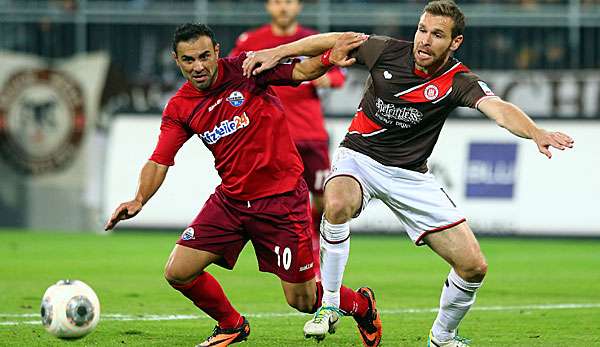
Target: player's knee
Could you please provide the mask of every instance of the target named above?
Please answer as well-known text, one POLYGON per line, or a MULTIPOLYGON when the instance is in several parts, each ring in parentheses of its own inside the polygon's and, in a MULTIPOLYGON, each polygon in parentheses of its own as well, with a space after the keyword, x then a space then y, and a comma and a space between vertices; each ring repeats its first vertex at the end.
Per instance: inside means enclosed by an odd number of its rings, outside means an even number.
POLYGON ((325 216, 328 222, 335 224, 340 224, 344 223, 348 221, 352 218, 353 213, 351 205, 342 199, 333 198, 327 200, 325 204, 325 216))
POLYGON ((305 313, 311 313, 312 311, 312 307, 315 305, 310 305, 307 303, 303 301, 295 301, 291 302, 288 302, 289 305, 300 312, 305 313))
POLYGON ((307 293, 297 294, 286 296, 286 300, 291 307, 301 312, 306 313, 312 313, 314 305, 315 297, 307 293))
POLYGON ((194 276, 171 264, 168 264, 165 268, 164 272, 164 276, 167 282, 171 284, 183 284, 188 282, 192 280, 194 276))
POLYGON ((465 266, 461 267, 457 272, 461 278, 462 278, 466 281, 471 282, 482 282, 487 272, 488 267, 487 262, 483 259, 479 260, 465 266))

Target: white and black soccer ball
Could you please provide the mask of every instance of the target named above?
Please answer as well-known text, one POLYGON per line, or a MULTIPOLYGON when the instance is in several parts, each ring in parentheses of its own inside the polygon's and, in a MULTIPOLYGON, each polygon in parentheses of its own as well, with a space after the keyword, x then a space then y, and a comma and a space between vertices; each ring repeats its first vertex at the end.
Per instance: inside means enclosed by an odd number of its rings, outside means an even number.
POLYGON ((41 306, 41 316, 42 322, 46 330, 53 335, 62 338, 77 338, 82 337, 94 330, 100 318, 100 304, 96 293, 88 285, 81 281, 75 280, 61 280, 49 287, 43 295, 41 306))

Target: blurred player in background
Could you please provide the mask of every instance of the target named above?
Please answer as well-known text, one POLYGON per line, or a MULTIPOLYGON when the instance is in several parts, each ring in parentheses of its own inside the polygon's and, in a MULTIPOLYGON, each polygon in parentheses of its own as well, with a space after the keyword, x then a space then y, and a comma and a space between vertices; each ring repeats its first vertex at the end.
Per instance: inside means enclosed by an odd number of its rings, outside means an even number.
MULTIPOLYGON (((247 53, 219 60, 219 47, 210 28, 204 25, 186 24, 177 28, 173 42, 173 57, 187 81, 169 101, 163 113, 160 136, 153 154, 142 169, 135 198, 118 206, 105 227, 109 231, 120 221, 134 217, 159 189, 179 149, 192 136, 197 135, 216 158, 214 163, 222 181, 175 245, 165 268, 165 277, 168 282, 218 323, 213 332, 200 346, 225 346, 248 339, 250 331, 249 323, 230 303, 216 279, 204 270, 209 264, 216 264, 231 270, 248 239, 253 243, 260 271, 271 272, 280 278, 285 297, 289 305, 303 312, 315 312, 321 303, 322 287, 315 281, 311 246, 310 203, 308 189, 302 177, 302 164, 289 132, 280 103, 270 85, 293 85, 322 76, 330 66, 328 58, 318 57, 278 65, 272 70, 252 78, 242 77, 242 65, 247 53)), ((357 292, 342 286, 341 309, 368 325, 375 309, 365 287, 357 292)), ((365 40, 351 33, 341 36, 331 54, 342 65, 348 65, 347 53, 365 40)))
MULTIPOLYGON (((346 80, 341 68, 333 67, 327 73, 315 80, 302 83, 298 87, 278 86, 273 88, 282 102, 292 137, 304 165, 304 177, 312 194, 313 248, 316 275, 319 279, 319 232, 323 209, 323 187, 330 168, 328 136, 325 128, 323 113, 318 93, 316 88, 341 88, 346 80)), ((286 44, 317 33, 313 30, 302 26, 298 23, 297 18, 302 9, 302 4, 300 0, 269 0, 265 2, 267 12, 271 15, 271 22, 257 29, 243 33, 239 37, 230 56, 236 56, 245 51, 254 51, 286 44)))
MULTIPOLYGON (((349 221, 360 213, 373 198, 382 200, 395 214, 416 245, 426 244, 452 266, 442 289, 440 308, 429 335, 428 346, 443 347, 468 347, 468 341, 457 336, 457 327, 473 303, 487 271, 487 264, 476 239, 464 217, 442 187, 428 171, 427 162, 448 114, 458 106, 475 108, 516 136, 533 140, 542 154, 551 157, 550 146, 562 150, 573 147, 573 140, 564 133, 542 130, 518 107, 497 97, 481 78, 452 56, 463 42, 464 15, 452 0, 433 1, 426 5, 420 18, 413 43, 382 36, 372 36, 351 55, 358 63, 367 67, 370 73, 365 92, 346 136, 333 161, 331 174, 325 185, 325 219, 322 225, 321 274, 324 290, 323 305, 314 318, 305 325, 305 331, 326 335, 328 330, 324 316, 336 317, 339 299, 338 290, 349 254, 349 221)), ((244 62, 244 74, 262 72, 275 62, 288 56, 298 56, 317 47, 330 46, 335 42, 329 37, 318 40, 316 36, 270 50, 258 52, 244 62)))

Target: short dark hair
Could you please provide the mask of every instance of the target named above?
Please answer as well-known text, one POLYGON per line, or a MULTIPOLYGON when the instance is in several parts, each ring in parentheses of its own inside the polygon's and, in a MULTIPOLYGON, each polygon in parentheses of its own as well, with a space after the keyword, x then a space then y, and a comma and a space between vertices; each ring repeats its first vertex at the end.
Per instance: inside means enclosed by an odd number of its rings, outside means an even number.
POLYGON ((179 42, 193 40, 191 39, 196 39, 202 36, 206 36, 210 38, 214 47, 218 43, 216 42, 214 33, 210 27, 204 24, 198 24, 186 23, 177 27, 174 34, 172 45, 173 52, 177 55, 177 46, 179 42))
POLYGON ((449 17, 453 19, 454 23, 452 30, 452 38, 456 37, 463 34, 465 27, 465 17, 463 13, 456 3, 452 0, 437 0, 435 1, 431 1, 427 4, 423 10, 423 13, 428 13, 432 15, 449 17))

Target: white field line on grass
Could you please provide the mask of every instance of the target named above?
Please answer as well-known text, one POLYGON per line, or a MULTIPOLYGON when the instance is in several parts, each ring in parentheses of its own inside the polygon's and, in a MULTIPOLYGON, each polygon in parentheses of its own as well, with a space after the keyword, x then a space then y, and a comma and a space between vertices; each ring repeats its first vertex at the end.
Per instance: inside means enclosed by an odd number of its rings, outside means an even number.
MULTIPOLYGON (((600 308, 600 303, 585 303, 581 304, 552 304, 532 305, 510 306, 473 306, 470 311, 507 311, 530 310, 549 310, 572 309, 579 309, 600 308)), ((205 315, 168 315, 142 314, 138 315, 124 314, 101 314, 101 321, 158 321, 181 320, 204 319, 210 318, 205 315)), ((439 308, 410 308, 406 309, 399 309, 379 310, 380 314, 387 315, 433 313, 437 312, 439 308)), ((261 313, 249 313, 243 315, 249 318, 262 318, 285 317, 303 316, 307 314, 296 312, 288 312, 284 313, 270 312, 265 312, 261 313)), ((0 321, 0 326, 7 325, 36 325, 41 324, 41 320, 30 320, 28 321, 0 321)), ((0 313, 0 318, 26 318, 39 317, 39 314, 22 314, 0 313)))

